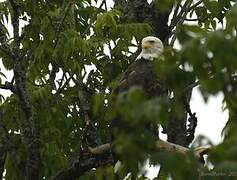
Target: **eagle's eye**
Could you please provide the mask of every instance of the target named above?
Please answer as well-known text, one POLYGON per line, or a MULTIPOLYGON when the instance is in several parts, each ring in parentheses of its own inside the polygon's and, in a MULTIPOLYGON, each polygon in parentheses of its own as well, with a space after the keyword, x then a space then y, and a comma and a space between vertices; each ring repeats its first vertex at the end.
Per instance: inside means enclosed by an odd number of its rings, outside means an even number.
POLYGON ((153 43, 152 44, 156 42, 153 40, 149 40, 149 43, 153 43))

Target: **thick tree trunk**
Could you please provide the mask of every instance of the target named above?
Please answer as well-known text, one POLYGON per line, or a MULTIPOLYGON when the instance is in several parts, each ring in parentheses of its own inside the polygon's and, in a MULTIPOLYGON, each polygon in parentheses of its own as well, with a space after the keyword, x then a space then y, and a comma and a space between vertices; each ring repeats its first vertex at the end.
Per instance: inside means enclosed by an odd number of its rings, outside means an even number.
POLYGON ((15 93, 18 98, 18 103, 23 115, 19 120, 21 125, 20 129, 21 129, 22 142, 24 143, 26 151, 27 157, 26 165, 25 180, 33 180, 31 179, 39 180, 39 173, 40 155, 37 137, 36 138, 36 133, 33 115, 33 110, 28 91, 26 85, 26 71, 27 67, 26 56, 23 55, 20 50, 21 39, 20 36, 20 17, 21 15, 19 2, 16 0, 9 0, 13 11, 12 21, 13 31, 14 40, 11 54, 11 58, 14 65, 13 71, 14 69, 15 87, 15 93))
POLYGON ((162 14, 159 10, 159 8, 156 4, 158 3, 154 3, 148 4, 146 0, 128 0, 127 2, 124 0, 114 0, 115 4, 115 8, 116 8, 123 12, 123 18, 126 22, 133 23, 137 22, 138 23, 147 23, 151 26, 153 30, 153 34, 158 37, 164 42, 166 42, 168 37, 169 37, 171 31, 168 25, 168 20, 171 10, 172 12, 172 7, 171 7, 165 11, 162 11, 162 14))
POLYGON ((39 167, 40 157, 39 148, 37 140, 35 127, 34 123, 32 107, 26 87, 26 75, 24 68, 25 69, 21 58, 18 62, 16 61, 14 73, 16 86, 15 84, 16 89, 16 93, 18 97, 20 107, 24 115, 22 119, 21 124, 22 140, 25 145, 27 153, 26 171, 26 175, 25 179, 27 180, 31 180, 32 178, 36 180, 39 179, 39 167))

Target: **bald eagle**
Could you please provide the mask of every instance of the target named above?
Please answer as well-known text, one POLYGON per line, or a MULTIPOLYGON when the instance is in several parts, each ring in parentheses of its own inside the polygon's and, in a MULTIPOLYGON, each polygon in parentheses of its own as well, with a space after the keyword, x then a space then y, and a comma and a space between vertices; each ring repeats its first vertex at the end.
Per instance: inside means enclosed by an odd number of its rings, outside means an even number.
MULTIPOLYGON (((142 51, 136 59, 127 69, 123 74, 117 86, 112 94, 119 94, 128 91, 131 87, 135 86, 140 88, 148 99, 155 97, 158 97, 164 94, 167 94, 167 88, 165 88, 164 84, 161 79, 157 77, 156 73, 154 72, 153 61, 154 60, 162 55, 164 48, 162 41, 158 37, 149 36, 142 39, 141 48, 142 46, 142 51)), ((140 127, 142 127, 151 132, 157 137, 158 133, 158 124, 153 124, 149 123, 145 123, 140 127)), ((121 121, 121 117, 117 116, 112 122, 111 127, 124 127, 123 121, 121 121)))
POLYGON ((160 57, 163 52, 164 48, 162 41, 158 38, 153 36, 149 36, 142 39, 142 45, 141 43, 142 50, 138 57, 137 56, 136 61, 131 64, 124 73, 119 81, 118 86, 114 89, 114 93, 116 94, 127 91, 127 90, 133 86, 137 86, 141 88, 144 92, 147 97, 150 97, 159 96, 165 92, 166 90, 163 86, 163 84, 159 78, 155 75, 153 67, 153 60, 160 57))

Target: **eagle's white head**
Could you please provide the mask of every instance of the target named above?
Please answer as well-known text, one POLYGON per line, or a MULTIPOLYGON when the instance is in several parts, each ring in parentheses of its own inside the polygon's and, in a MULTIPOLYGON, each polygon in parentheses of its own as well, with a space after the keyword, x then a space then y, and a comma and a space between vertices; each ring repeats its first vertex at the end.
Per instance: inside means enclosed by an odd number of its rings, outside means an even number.
POLYGON ((148 36, 142 39, 142 51, 138 57, 136 58, 139 59, 144 58, 144 59, 152 61, 155 58, 159 57, 162 53, 164 49, 163 43, 162 42, 159 38, 152 36, 148 36))

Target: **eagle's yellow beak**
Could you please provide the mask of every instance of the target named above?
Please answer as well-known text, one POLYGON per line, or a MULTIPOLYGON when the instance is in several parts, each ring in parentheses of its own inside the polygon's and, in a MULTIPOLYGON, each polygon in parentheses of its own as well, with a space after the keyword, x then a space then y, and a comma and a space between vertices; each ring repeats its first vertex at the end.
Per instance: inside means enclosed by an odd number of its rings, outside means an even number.
POLYGON ((148 42, 144 42, 143 44, 142 42, 142 49, 148 49, 152 47, 152 44, 148 42))

